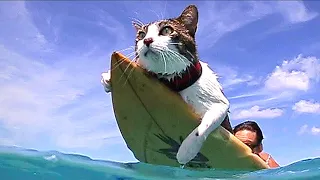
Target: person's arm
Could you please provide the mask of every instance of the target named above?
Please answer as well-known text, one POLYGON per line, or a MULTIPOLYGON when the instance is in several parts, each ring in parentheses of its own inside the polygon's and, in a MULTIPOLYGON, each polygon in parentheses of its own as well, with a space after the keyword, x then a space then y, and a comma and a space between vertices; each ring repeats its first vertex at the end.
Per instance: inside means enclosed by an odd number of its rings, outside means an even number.
POLYGON ((263 152, 262 151, 259 155, 265 162, 266 160, 266 162, 269 166, 271 168, 276 168, 281 166, 274 160, 270 154, 263 152))
POLYGON ((270 156, 270 160, 269 158, 268 164, 270 167, 271 168, 276 168, 281 166, 273 159, 271 155, 270 156))

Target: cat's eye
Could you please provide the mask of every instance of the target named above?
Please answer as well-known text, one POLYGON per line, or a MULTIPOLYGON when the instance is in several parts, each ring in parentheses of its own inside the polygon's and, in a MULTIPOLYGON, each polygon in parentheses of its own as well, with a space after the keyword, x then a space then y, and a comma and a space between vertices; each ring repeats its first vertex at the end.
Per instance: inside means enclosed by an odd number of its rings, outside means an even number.
POLYGON ((141 32, 138 33, 138 39, 140 40, 144 38, 146 34, 146 33, 141 31, 141 32))
POLYGON ((174 31, 172 27, 168 26, 164 27, 160 32, 160 34, 166 36, 171 34, 172 32, 173 34, 173 30, 174 31))

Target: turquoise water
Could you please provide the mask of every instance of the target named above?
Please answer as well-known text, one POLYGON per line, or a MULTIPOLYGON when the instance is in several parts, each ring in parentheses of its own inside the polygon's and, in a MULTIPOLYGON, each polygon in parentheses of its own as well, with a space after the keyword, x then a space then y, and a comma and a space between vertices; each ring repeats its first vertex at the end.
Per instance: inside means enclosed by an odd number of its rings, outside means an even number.
POLYGON ((158 166, 142 163, 119 163, 107 161, 92 160, 88 157, 84 156, 69 154, 63 154, 55 151, 45 152, 41 152, 33 150, 28 150, 11 147, 0 147, 0 174, 1 180, 68 180, 91 180, 95 179, 108 180, 130 180, 177 179, 234 179, 257 179, 262 180, 283 179, 287 180, 292 179, 320 179, 320 158, 304 160, 281 168, 269 170, 262 170, 253 172, 245 171, 209 170, 198 171, 162 166, 158 166))

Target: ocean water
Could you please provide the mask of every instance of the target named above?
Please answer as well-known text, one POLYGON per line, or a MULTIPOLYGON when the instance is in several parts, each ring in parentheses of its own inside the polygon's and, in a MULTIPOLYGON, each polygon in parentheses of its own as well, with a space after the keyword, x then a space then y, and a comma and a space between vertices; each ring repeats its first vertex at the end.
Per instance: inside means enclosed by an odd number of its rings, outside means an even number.
POLYGON ((214 179, 234 179, 267 180, 280 179, 287 180, 291 179, 312 180, 320 180, 320 158, 303 160, 277 169, 253 171, 254 172, 246 171, 214 170, 189 170, 164 166, 159 166, 142 163, 120 163, 107 161, 93 160, 89 157, 71 154, 63 154, 55 151, 45 152, 41 152, 33 150, 28 150, 12 147, 0 147, 0 179, 3 180, 143 180, 166 179, 201 179, 205 180, 214 179))

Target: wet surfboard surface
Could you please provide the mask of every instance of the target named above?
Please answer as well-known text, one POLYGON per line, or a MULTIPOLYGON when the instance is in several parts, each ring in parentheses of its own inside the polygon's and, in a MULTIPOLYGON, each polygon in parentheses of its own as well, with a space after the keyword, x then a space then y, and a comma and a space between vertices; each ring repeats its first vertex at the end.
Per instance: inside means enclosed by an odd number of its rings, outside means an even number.
MULTIPOLYGON (((145 70, 129 59, 120 53, 114 52, 111 58, 111 94, 114 112, 121 133, 128 147, 139 161, 146 163, 171 166, 179 167, 180 165, 175 158, 180 145, 192 130, 199 125, 199 118, 177 93, 172 91, 155 78, 148 74, 145 70)), ((251 149, 244 144, 229 132, 220 126, 208 136, 199 154, 190 162, 184 167, 189 168, 214 168, 233 169, 254 170, 268 168, 264 162, 257 156, 251 153, 251 149)))

